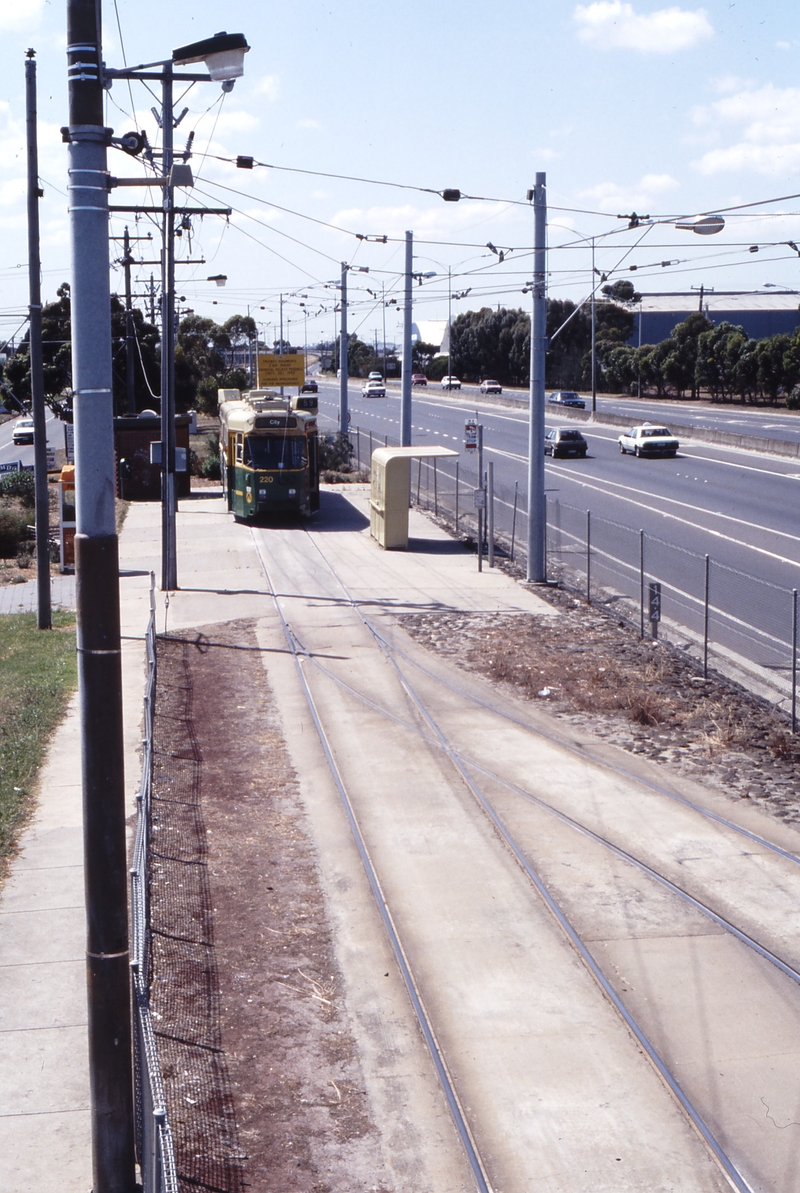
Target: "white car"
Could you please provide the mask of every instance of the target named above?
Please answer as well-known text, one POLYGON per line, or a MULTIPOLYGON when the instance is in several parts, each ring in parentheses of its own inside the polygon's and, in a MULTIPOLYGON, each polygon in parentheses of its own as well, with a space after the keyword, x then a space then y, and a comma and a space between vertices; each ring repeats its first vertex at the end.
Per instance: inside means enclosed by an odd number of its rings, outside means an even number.
POLYGON ((383 374, 379 371, 373 371, 368 374, 367 381, 376 381, 383 384, 383 374))
POLYGON ((34 440, 34 420, 31 418, 20 418, 14 429, 12 438, 15 445, 26 444, 33 444, 34 440))
POLYGON ((618 440, 619 449, 622 454, 631 453, 638 457, 642 456, 665 455, 674 457, 679 449, 679 442, 666 427, 646 423, 629 430, 621 435, 618 440))
POLYGON ((461 380, 454 376, 444 376, 441 381, 441 388, 449 390, 461 390, 461 380))
POLYGON ((498 394, 502 393, 502 387, 500 383, 493 379, 484 379, 481 383, 479 389, 482 394, 487 394, 494 393, 498 394))
POLYGON ((366 398, 380 398, 386 396, 386 390, 382 381, 372 380, 368 380, 362 388, 362 395, 366 398))

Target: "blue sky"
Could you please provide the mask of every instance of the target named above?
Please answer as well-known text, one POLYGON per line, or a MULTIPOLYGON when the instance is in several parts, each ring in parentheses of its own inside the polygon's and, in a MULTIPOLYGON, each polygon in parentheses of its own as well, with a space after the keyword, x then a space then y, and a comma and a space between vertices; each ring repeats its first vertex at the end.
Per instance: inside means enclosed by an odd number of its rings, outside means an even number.
MULTIPOLYGON (((334 281, 344 260, 370 273, 351 273, 352 325, 367 339, 382 325, 381 282, 385 299, 401 295, 404 230, 415 234, 415 270, 437 273, 414 290, 417 318, 446 318, 449 268, 457 311, 487 305, 528 306, 521 289, 530 276, 531 212, 524 198, 538 170, 548 173, 550 295, 580 301, 590 287, 592 236, 598 268, 647 292, 691 289, 762 290, 765 283, 800 290, 800 257, 785 241, 800 243, 800 199, 730 212, 726 209, 800 193, 800 31, 796 5, 719 2, 700 7, 614 0, 574 4, 543 0, 497 0, 493 7, 470 0, 378 5, 360 0, 265 5, 236 0, 179 5, 149 0, 104 0, 104 45, 108 65, 134 64, 168 57, 174 47, 227 28, 249 38, 244 77, 220 103, 219 84, 196 85, 179 105, 190 107, 175 135, 178 144, 194 129, 196 189, 189 202, 237 209, 229 225, 215 216, 197 221, 178 247, 179 258, 205 257, 205 264, 178 267, 178 288, 186 306, 220 320, 248 308, 267 329, 276 322, 280 292, 293 339, 307 314, 309 338, 333 334, 334 281), (669 222, 631 231, 615 216, 635 212, 662 219, 725 210, 726 231, 709 239, 678 230, 669 222), (453 186, 476 198, 448 204, 433 192, 453 186), (240 171, 227 160, 248 154, 270 166, 240 171), (223 289, 205 280, 221 272, 230 279, 223 289), (357 239, 357 234, 389 238, 386 244, 357 239), (506 252, 502 264, 486 242, 506 252)), ((10 335, 23 321, 28 298, 25 254, 24 57, 28 45, 38 51, 43 289, 48 300, 69 274, 65 152, 58 130, 67 120, 65 49, 66 4, 61 0, 7 0, 0 12, 0 337, 10 335)), ((145 88, 116 82, 110 94, 106 120, 118 133, 144 127, 155 144, 158 132, 145 88)), ((140 166, 112 149, 110 172, 129 174, 140 166)), ((394 306, 387 308, 387 336, 397 334, 394 306)), ((153 267, 140 270, 137 292, 153 267)), ((157 228, 141 220, 140 235, 157 228)))

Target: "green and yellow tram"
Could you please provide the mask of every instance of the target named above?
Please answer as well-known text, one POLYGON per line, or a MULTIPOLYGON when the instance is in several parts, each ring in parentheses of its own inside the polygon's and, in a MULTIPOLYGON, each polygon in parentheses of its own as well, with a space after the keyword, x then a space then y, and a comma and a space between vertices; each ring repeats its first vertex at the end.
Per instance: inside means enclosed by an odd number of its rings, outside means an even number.
POLYGON ((219 390, 221 474, 228 507, 236 517, 252 521, 271 514, 292 513, 308 516, 319 508, 319 474, 317 444, 317 397, 302 395, 287 399, 269 390, 256 390, 243 394, 238 390, 219 390))

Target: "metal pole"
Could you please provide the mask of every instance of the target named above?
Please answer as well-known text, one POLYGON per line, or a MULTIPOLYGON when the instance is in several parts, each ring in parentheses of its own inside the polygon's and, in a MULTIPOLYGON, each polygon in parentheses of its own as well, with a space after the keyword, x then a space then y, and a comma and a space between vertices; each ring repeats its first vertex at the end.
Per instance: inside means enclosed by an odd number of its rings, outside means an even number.
POLYGON ((405 280, 403 342, 401 388, 401 431, 400 446, 410 446, 412 438, 412 388, 411 384, 412 368, 412 304, 413 232, 405 231, 405 280))
POLYGON ((419 507, 420 501, 421 475, 422 463, 421 457, 418 461, 418 473, 417 496, 417 504, 419 507))
POLYGON ((482 573, 483 567, 483 511, 479 507, 478 514, 478 571, 482 573))
MULTIPOLYGON (((284 352, 283 307, 283 296, 282 292, 279 296, 280 324, 279 355, 282 356, 284 352)), ((280 393, 282 397, 284 394, 284 386, 280 385, 280 393)))
POLYGON ((596 317, 595 256, 595 238, 592 239, 591 316, 591 375, 592 397, 592 414, 596 414, 597 400, 596 377, 596 317))
POLYGON ((493 462, 488 462, 488 469, 487 517, 488 523, 488 561, 490 567, 494 567, 495 563, 494 558, 494 487, 493 462))
POLYGON ((126 366, 126 408, 129 415, 136 415, 134 364, 134 329, 132 305, 131 280, 131 267, 133 260, 131 255, 129 231, 127 226, 124 231, 123 247, 123 261, 125 285, 126 366))
POLYGON ((451 312, 452 290, 451 267, 448 267, 448 378, 452 378, 452 364, 451 360, 452 350, 452 317, 451 312))
POLYGON ((708 652, 709 630, 709 588, 710 566, 710 558, 707 553, 705 557, 704 580, 704 635, 703 658, 703 672, 705 678, 708 674, 708 652))
POLYGON ((455 526, 456 534, 458 534, 459 528, 459 461, 456 459, 455 468, 456 469, 455 476, 455 526))
MULTIPOLYGON (((175 404, 174 381, 175 315, 174 189, 168 185, 164 187, 162 266, 161 407, 162 493, 162 591, 173 591, 177 589, 175 462, 175 404)), ((162 173, 168 179, 173 163, 173 92, 172 65, 169 61, 162 69, 162 173)))
POLYGON ((382 317, 383 335, 383 351, 382 353, 384 386, 387 381, 386 356, 386 321, 385 312, 386 308, 385 303, 385 285, 383 280, 381 286, 382 317))
POLYGON ((644 627, 645 623, 644 610, 644 531, 640 529, 639 536, 639 562, 640 584, 640 638, 644 639, 644 627))
POLYGON ((339 430, 341 435, 346 435, 348 428, 349 417, 348 404, 348 343, 347 320, 347 275, 348 267, 346 263, 342 261, 341 270, 341 294, 340 347, 339 359, 340 369, 339 416, 339 430))
POLYGON ((545 561, 546 514, 544 484, 544 401, 546 332, 546 173, 536 173, 536 182, 532 195, 534 203, 534 270, 532 301, 528 457, 528 476, 527 581, 532 582, 544 582, 546 578, 545 561))
POLYGON ((119 603, 119 567, 115 512, 106 130, 104 123, 100 7, 95 0, 68 0, 69 156, 69 206, 72 264, 71 315, 76 474, 76 592, 80 707, 87 942, 88 1033, 94 1193, 132 1193, 135 1189, 127 896, 127 871, 119 603))
POLYGON ((591 604, 591 512, 587 509, 586 520, 586 569, 587 575, 586 596, 587 604, 591 604))
POLYGON ((38 169, 36 65, 34 50, 28 50, 25 66, 26 86, 28 253, 29 265, 29 335, 32 413, 34 424, 35 521, 37 573, 37 628, 50 629, 52 625, 50 567, 48 478, 47 473, 47 433, 45 411, 42 346, 42 308, 40 283, 39 216, 38 204, 40 196, 38 169))
POLYGON ((797 599, 798 593, 795 588, 792 593, 792 706, 792 712, 791 716, 792 722, 792 733, 796 733, 796 705, 797 683, 797 617, 798 603, 797 599))
POLYGON ((436 517, 438 517, 438 495, 437 472, 437 462, 434 456, 433 465, 433 477, 434 499, 434 512, 436 517))
POLYGON ((512 525, 511 544, 510 557, 512 563, 514 559, 516 522, 518 501, 518 481, 515 481, 514 500, 512 518, 512 525))
POLYGON ((360 473, 361 470, 360 457, 360 428, 356 426, 356 441, 357 463, 357 469, 360 473))

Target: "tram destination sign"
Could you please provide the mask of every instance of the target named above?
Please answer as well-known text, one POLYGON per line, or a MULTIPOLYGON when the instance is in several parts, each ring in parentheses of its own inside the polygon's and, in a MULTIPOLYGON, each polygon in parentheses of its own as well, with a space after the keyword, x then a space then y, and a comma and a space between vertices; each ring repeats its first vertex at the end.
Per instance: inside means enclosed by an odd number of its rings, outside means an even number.
POLYGON ((305 379, 305 366, 303 354, 288 354, 284 355, 259 353, 257 358, 258 388, 288 385, 302 386, 305 379))

